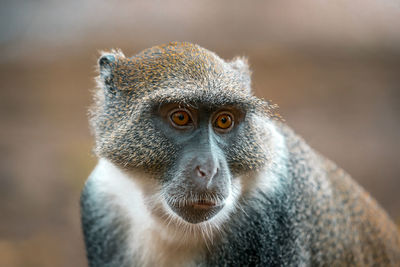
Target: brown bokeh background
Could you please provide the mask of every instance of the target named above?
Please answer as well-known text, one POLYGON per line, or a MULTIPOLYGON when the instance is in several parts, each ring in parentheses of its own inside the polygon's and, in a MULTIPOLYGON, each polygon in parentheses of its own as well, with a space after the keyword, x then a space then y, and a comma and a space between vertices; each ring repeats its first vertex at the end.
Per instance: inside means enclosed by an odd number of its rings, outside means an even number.
POLYGON ((99 50, 119 47, 128 55, 133 55, 144 48, 174 40, 194 42, 216 52, 226 60, 238 55, 248 56, 253 70, 253 85, 255 94, 279 104, 281 113, 288 123, 316 149, 336 162, 346 170, 373 195, 398 223, 400 216, 400 54, 400 4, 395 0, 323 1, 312 0, 292 1, 238 1, 234 0, 214 1, 109 1, 103 0, 77 1, 1 1, 0 22, 0 266, 45 266, 86 266, 79 217, 79 194, 85 180, 97 161, 91 153, 93 141, 87 124, 87 109, 91 102, 90 90, 94 87, 95 65, 99 50))

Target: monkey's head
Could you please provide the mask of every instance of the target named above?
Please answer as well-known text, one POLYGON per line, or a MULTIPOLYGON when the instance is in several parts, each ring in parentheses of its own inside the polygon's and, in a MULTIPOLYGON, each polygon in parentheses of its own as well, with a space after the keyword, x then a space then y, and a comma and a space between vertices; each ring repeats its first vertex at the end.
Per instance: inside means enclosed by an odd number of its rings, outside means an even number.
MULTIPOLYGON (((275 157, 279 149, 271 121, 277 116, 274 106, 252 95, 250 81, 250 73, 246 60, 239 58, 226 62, 210 51, 189 43, 172 43, 145 50, 131 58, 127 58, 119 51, 114 50, 101 56, 99 60, 99 89, 96 94, 96 104, 92 110, 91 123, 96 139, 96 153, 99 157, 107 159, 124 170, 142 189, 145 202, 152 214, 161 221, 176 220, 181 223, 193 225, 205 223, 217 224, 223 222, 234 209, 238 198, 248 191, 252 183, 257 183, 258 172, 268 172, 276 162, 275 157)), ((274 183, 272 171, 269 187, 274 183)))

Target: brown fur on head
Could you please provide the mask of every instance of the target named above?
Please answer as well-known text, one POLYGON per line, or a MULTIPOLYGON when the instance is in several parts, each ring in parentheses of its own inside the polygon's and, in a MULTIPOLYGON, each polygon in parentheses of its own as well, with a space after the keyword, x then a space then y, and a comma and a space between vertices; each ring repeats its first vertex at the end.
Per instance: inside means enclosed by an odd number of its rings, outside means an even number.
POLYGON ((247 59, 239 56, 230 62, 226 62, 220 58, 214 53, 199 46, 194 44, 173 42, 165 45, 157 46, 147 49, 136 55, 130 58, 125 57, 123 53, 118 49, 107 52, 103 52, 99 60, 99 70, 100 74, 98 78, 101 87, 105 85, 109 86, 111 90, 130 91, 138 97, 159 89, 170 89, 175 86, 176 90, 184 89, 183 84, 207 90, 215 90, 217 86, 220 89, 233 89, 243 93, 251 94, 250 77, 251 73, 248 66, 247 59))

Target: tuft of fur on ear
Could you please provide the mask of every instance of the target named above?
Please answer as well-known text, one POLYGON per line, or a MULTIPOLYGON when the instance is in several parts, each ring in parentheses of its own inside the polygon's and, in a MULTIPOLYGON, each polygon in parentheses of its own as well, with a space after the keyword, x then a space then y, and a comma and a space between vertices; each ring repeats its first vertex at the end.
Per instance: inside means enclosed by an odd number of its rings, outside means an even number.
POLYGON ((113 88, 113 82, 114 72, 119 62, 126 58, 122 51, 118 49, 113 49, 110 51, 101 51, 101 55, 98 60, 98 65, 99 75, 97 79, 98 82, 100 87, 110 90, 114 90, 117 88, 113 88))
POLYGON ((229 63, 234 70, 238 71, 240 76, 240 80, 245 86, 245 90, 249 93, 251 93, 252 89, 251 88, 251 71, 249 67, 248 61, 246 57, 234 57, 229 63))

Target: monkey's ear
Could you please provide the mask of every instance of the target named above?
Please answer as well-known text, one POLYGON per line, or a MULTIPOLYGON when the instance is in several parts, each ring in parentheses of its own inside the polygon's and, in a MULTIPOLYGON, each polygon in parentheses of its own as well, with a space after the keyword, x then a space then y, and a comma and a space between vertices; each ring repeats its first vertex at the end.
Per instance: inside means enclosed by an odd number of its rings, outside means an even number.
POLYGON ((99 73, 98 82, 99 82, 101 87, 104 87, 110 90, 114 90, 116 89, 113 80, 116 75, 116 70, 118 66, 125 58, 124 54, 119 50, 114 50, 114 49, 109 52, 101 52, 101 56, 99 57, 98 62, 99 73))
POLYGON ((244 85, 245 86, 245 90, 249 93, 251 93, 252 89, 251 88, 251 71, 249 67, 247 58, 245 57, 236 57, 231 61, 229 62, 231 66, 234 70, 238 71, 240 76, 240 80, 244 85))

